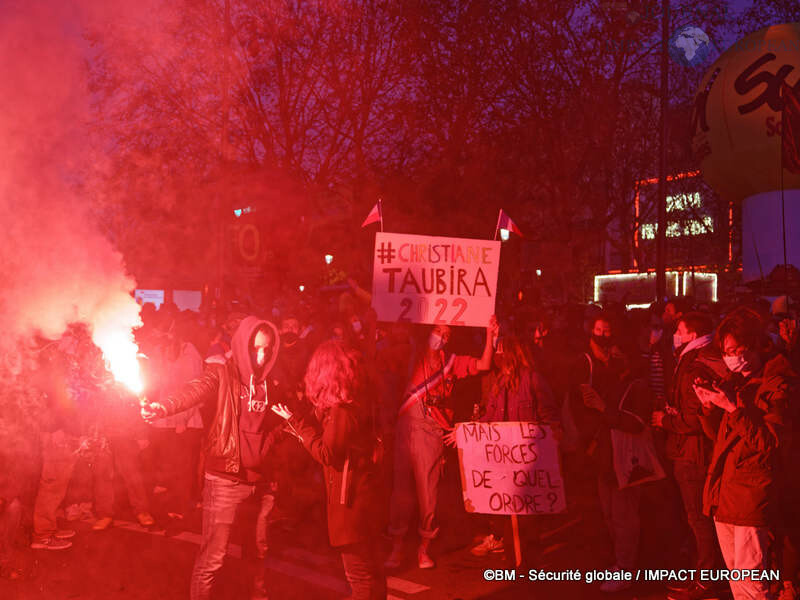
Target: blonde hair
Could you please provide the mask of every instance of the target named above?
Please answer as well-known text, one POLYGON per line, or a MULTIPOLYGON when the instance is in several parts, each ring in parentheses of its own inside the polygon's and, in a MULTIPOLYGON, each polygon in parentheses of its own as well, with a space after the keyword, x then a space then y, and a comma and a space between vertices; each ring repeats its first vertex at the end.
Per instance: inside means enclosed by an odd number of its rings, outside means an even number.
POLYGON ((331 340, 323 343, 316 349, 309 362, 304 379, 306 395, 315 407, 324 411, 338 404, 348 404, 353 402, 360 384, 360 377, 358 359, 358 355, 355 351, 349 350, 341 341, 331 340))

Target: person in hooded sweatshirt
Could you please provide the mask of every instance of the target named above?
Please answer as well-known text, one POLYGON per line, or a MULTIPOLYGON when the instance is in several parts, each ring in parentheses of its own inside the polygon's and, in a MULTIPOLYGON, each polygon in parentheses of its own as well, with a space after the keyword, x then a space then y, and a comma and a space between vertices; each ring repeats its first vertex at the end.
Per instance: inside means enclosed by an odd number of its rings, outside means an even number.
MULTIPOLYGON (((195 406, 210 402, 216 407, 208 429, 204 447, 206 452, 202 543, 191 575, 190 596, 191 600, 203 600, 211 597, 212 587, 223 562, 238 507, 248 499, 254 499, 259 505, 260 519, 271 510, 274 501, 269 483, 263 476, 270 448, 283 422, 267 406, 277 401, 278 390, 268 376, 277 358, 280 340, 277 328, 270 322, 249 315, 241 321, 232 338, 230 356, 223 364, 209 364, 205 373, 159 403, 141 400, 142 417, 147 421, 182 412, 195 406)), ((252 598, 265 598, 263 571, 251 560, 252 598)))

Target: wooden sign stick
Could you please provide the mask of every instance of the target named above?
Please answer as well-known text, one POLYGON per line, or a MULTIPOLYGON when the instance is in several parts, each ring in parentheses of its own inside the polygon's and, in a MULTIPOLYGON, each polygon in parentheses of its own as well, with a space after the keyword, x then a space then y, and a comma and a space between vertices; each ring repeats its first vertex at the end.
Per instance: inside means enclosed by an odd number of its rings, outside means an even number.
POLYGON ((522 558, 521 555, 521 549, 519 528, 518 517, 516 514, 512 514, 511 519, 513 535, 513 539, 515 556, 515 566, 520 566, 522 558))

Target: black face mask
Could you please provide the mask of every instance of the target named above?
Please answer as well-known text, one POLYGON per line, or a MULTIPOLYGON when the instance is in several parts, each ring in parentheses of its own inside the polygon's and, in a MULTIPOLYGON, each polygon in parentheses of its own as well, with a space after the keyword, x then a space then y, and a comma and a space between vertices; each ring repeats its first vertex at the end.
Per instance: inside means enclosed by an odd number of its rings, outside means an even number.
POLYGON ((296 333, 291 332, 287 332, 281 335, 281 341, 287 346, 292 346, 298 341, 299 337, 296 333))
POLYGON ((613 343, 613 339, 611 337, 607 336, 592 334, 592 340, 600 347, 606 349, 611 347, 613 343))

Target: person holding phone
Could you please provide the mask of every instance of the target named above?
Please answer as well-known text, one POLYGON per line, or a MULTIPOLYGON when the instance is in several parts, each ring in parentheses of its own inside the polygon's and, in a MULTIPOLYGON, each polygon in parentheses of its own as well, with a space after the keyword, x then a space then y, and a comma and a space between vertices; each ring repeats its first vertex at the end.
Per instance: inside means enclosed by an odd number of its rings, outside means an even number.
MULTIPOLYGON (((231 356, 222 363, 209 364, 204 374, 161 402, 141 401, 141 414, 147 423, 207 403, 214 403, 215 409, 204 444, 206 454, 203 504, 202 543, 193 570, 190 586, 190 600, 206 600, 210 598, 216 577, 223 564, 237 509, 245 500, 255 500, 259 506, 259 514, 263 516, 270 511, 274 503, 271 487, 264 476, 270 449, 283 423, 273 412, 267 409, 268 403, 278 401, 279 390, 269 376, 277 358, 280 340, 277 328, 271 323, 250 315, 241 321, 232 338, 231 356)), ((263 567, 248 559, 247 564, 252 576, 251 598, 265 598, 263 567)), ((255 532, 255 524, 248 530, 255 532)))
MULTIPOLYGON (((789 441, 789 399, 796 391, 796 378, 786 357, 776 353, 767 340, 765 326, 757 312, 741 307, 728 315, 719 326, 715 339, 728 371, 728 378, 722 381, 695 381, 694 390, 706 411, 718 406, 723 412, 709 467, 703 495, 704 513, 713 518, 719 543, 727 568, 733 570, 767 569, 777 533, 784 517, 782 500, 787 488, 789 472, 784 453, 789 441)), ((748 579, 729 582, 735 599, 752 598, 770 599, 774 597, 767 581, 748 579)))

